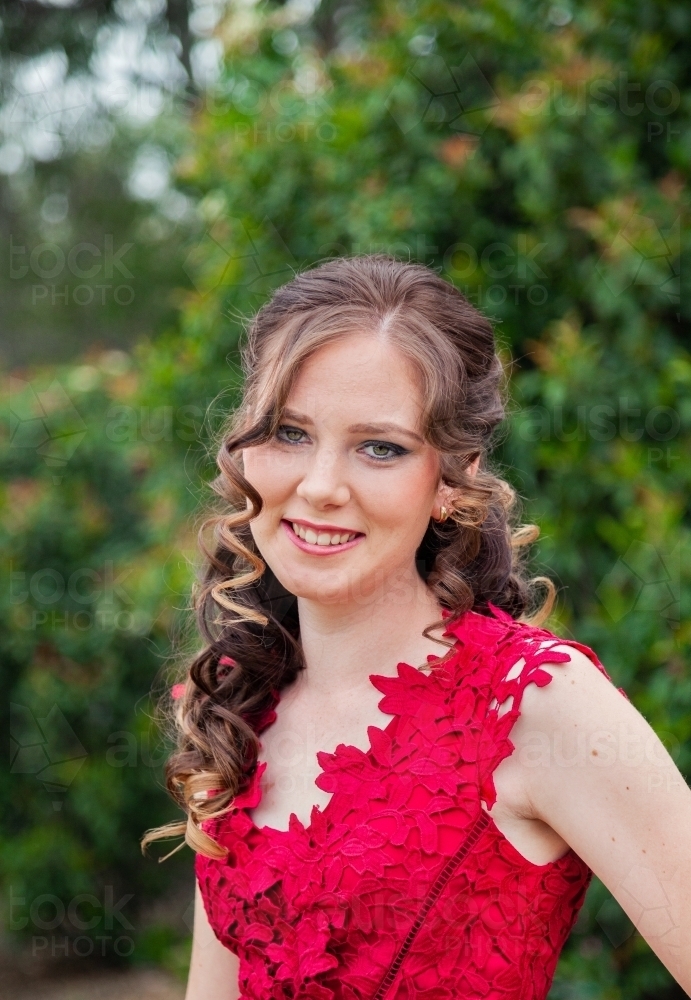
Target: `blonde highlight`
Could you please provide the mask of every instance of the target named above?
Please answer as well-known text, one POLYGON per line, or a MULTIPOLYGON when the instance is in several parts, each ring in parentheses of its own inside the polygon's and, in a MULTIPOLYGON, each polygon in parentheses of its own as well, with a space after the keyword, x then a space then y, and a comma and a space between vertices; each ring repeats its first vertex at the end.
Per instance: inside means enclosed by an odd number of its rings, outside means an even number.
MULTIPOLYGON (((290 389, 301 366, 319 347, 358 331, 387 339, 409 358, 420 380, 426 438, 440 453, 442 478, 449 490, 448 519, 430 523, 417 554, 418 568, 440 604, 455 617, 470 609, 487 614, 489 602, 529 624, 543 624, 553 610, 557 590, 547 577, 524 578, 527 549, 539 536, 538 526, 518 524, 518 495, 487 463, 495 429, 504 420, 509 378, 496 348, 491 323, 458 290, 423 265, 403 263, 385 254, 337 259, 300 274, 277 291, 251 322, 242 354, 246 389, 240 406, 230 420, 217 455, 219 474, 212 487, 226 509, 204 521, 199 542, 207 562, 205 575, 193 594, 199 628, 206 644, 189 666, 183 696, 174 713, 178 745, 166 768, 167 787, 187 819, 145 833, 143 849, 156 840, 179 836, 194 850, 217 858, 225 853, 213 835, 258 765, 257 723, 270 711, 275 694, 303 669, 295 598, 283 590, 260 556, 251 533, 251 521, 261 513, 263 501, 244 476, 238 455, 243 448, 270 441, 278 426, 290 389), (214 543, 207 547, 202 533, 212 527, 214 543), (536 609, 534 593, 541 588, 547 593, 536 609), (474 476, 467 469, 479 457, 474 476), (231 659, 234 667, 224 670, 223 661, 231 659)), ((425 635, 446 625, 443 619, 428 626, 425 635)))

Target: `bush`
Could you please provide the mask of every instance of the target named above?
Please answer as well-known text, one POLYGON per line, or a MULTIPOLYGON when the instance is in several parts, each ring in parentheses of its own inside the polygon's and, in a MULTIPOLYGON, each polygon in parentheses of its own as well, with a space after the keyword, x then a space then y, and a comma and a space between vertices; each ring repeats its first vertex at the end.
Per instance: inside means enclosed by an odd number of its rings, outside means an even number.
MULTIPOLYGON (((162 890, 168 875, 138 857, 136 841, 142 829, 173 815, 142 755, 153 739, 147 692, 170 648, 192 575, 180 555, 192 553, 190 518, 201 482, 210 474, 205 445, 220 413, 231 407, 239 384, 237 346, 244 318, 297 269, 336 254, 384 250, 434 266, 492 317, 512 378, 514 410, 495 459, 524 499, 525 517, 543 527, 536 569, 558 580, 561 601, 549 627, 593 645, 614 678, 665 741, 683 773, 690 768, 689 463, 691 359, 688 352, 689 299, 680 292, 689 230, 689 12, 679 5, 582 4, 575 10, 531 4, 400 2, 367 7, 329 5, 305 22, 288 6, 230 13, 222 37, 230 39, 223 76, 200 108, 176 172, 180 187, 198 202, 198 231, 187 249, 178 324, 141 347, 130 370, 108 375, 108 361, 40 375, 31 384, 50 410, 52 377, 65 384, 78 416, 62 401, 64 419, 87 425, 67 464, 56 467, 42 443, 20 448, 11 437, 3 461, 9 499, 4 550, 23 596, 4 604, 3 671, 27 732, 56 706, 86 753, 79 768, 66 750, 44 782, 29 752, 2 780, 1 860, 4 878, 27 896, 50 892, 61 898, 113 884, 141 899, 162 890), (78 628, 80 574, 94 589, 89 607, 132 613, 127 626, 78 628), (113 767, 110 740, 117 731, 132 735, 138 766, 113 767), (106 565, 128 574, 106 599, 106 565), (53 610, 69 623, 53 626, 53 610)), ((679 997, 671 978, 603 886, 596 879, 560 962, 552 997, 679 997)))

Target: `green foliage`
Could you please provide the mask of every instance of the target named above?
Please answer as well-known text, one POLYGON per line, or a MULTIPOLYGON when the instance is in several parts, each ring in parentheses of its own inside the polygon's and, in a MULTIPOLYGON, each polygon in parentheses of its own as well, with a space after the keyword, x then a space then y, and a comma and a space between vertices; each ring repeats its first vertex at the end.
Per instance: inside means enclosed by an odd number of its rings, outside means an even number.
POLYGON ((43 938, 51 928, 76 939, 86 930, 106 938, 105 954, 125 957, 135 941, 142 909, 186 869, 181 859, 166 870, 141 856, 137 843, 146 827, 172 819, 173 811, 161 787, 161 764, 168 749, 153 720, 152 685, 165 663, 176 612, 189 589, 190 572, 181 555, 191 547, 177 518, 179 482, 151 472, 148 437, 158 438, 167 431, 141 422, 142 413, 129 402, 138 382, 124 355, 105 352, 100 364, 36 374, 31 381, 12 379, 8 394, 12 435, 3 448, 2 540, 3 578, 10 583, 3 596, 0 661, 6 698, 2 704, 2 725, 10 737, 10 761, 0 777, 3 806, 0 833, 0 862, 10 929, 43 938), (116 902, 127 896, 122 922, 107 915, 109 893, 116 902), (85 892, 93 901, 73 902, 85 892))
POLYGON ((134 962, 145 965, 154 965, 165 969, 183 981, 187 980, 191 953, 191 938, 189 934, 183 936, 171 927, 169 923, 161 922, 147 928, 138 939, 136 952, 133 956, 134 962))
POLYGON ((180 250, 185 234, 185 223, 176 217, 187 205, 181 196, 162 204, 130 195, 126 186, 134 165, 155 151, 163 167, 167 157, 174 158, 185 121, 167 114, 163 123, 145 128, 127 128, 119 122, 114 137, 104 147, 65 154, 58 163, 42 164, 17 175, 3 185, 0 220, 3 248, 3 267, 0 273, 0 294, 5 305, 0 340, 0 360, 11 368, 38 360, 56 363, 108 347, 128 349, 175 319, 174 288, 185 279, 180 250))
MULTIPOLYGON (((109 354, 85 367, 38 375, 37 392, 57 376, 86 426, 85 435, 57 475, 38 445, 21 448, 9 438, 3 460, 10 506, 3 549, 21 581, 50 568, 67 580, 82 568, 127 567, 126 597, 110 595, 115 609, 133 611, 128 628, 55 628, 40 612, 75 615, 83 605, 68 590, 46 608, 40 598, 8 599, 2 613, 9 627, 3 642, 5 689, 39 719, 57 704, 88 754, 63 795, 63 809, 52 813, 36 776, 11 773, 1 779, 0 861, 4 876, 37 892, 74 893, 119 877, 141 895, 159 890, 160 870, 136 858, 136 837, 143 828, 175 813, 156 790, 154 768, 113 768, 107 757, 113 732, 134 733, 141 754, 148 690, 169 648, 192 576, 179 557, 192 552, 190 516, 209 467, 206 443, 240 386, 237 349, 243 319, 296 269, 336 254, 385 250, 435 266, 492 317, 512 378, 512 414, 495 460, 524 499, 524 518, 543 528, 535 568, 558 582, 561 598, 550 627, 589 644, 664 740, 684 775, 691 770, 689 439, 691 429, 688 278, 689 66, 691 15, 681 4, 583 3, 574 8, 482 0, 474 5, 389 0, 370 7, 325 7, 318 22, 292 23, 287 8, 232 9, 222 35, 230 41, 224 74, 199 111, 175 172, 181 189, 198 203, 198 229, 185 252, 184 270, 192 285, 180 294, 178 321, 141 346, 130 370, 108 375, 109 354)), ((676 995, 671 978, 603 886, 595 879, 582 914, 561 959, 551 996, 635 999, 676 995)))

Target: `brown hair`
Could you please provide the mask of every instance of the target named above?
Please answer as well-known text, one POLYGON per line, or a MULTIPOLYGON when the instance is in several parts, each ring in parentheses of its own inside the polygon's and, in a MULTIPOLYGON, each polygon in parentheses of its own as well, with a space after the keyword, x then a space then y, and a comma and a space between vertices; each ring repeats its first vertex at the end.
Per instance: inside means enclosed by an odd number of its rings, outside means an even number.
MULTIPOLYGON (((488 614, 488 601, 520 620, 542 624, 552 609, 556 589, 548 578, 523 579, 520 550, 536 538, 540 530, 530 525, 516 526, 516 492, 489 468, 487 459, 494 431, 505 415, 506 376, 490 323, 457 289, 428 267, 379 254, 336 259, 299 274, 278 290, 251 321, 242 354, 246 380, 242 403, 230 421, 216 459, 220 473, 213 485, 225 508, 204 523, 214 528, 215 544, 211 551, 201 543, 209 564, 195 595, 199 629, 206 643, 189 668, 184 693, 175 710, 179 746, 166 765, 167 789, 187 814, 187 820, 147 832, 143 842, 181 834, 193 849, 218 858, 226 853, 201 827, 202 822, 225 814, 257 765, 258 744, 254 723, 272 706, 273 692, 292 682, 303 667, 296 598, 284 590, 259 556, 249 525, 262 509, 262 499, 243 476, 238 450, 272 439, 299 367, 322 346, 351 333, 367 331, 396 345, 413 363, 422 383, 423 425, 426 438, 440 453, 442 479, 452 488, 450 518, 442 523, 431 521, 417 554, 417 567, 441 605, 456 618, 469 609, 488 614), (544 603, 530 615, 532 586, 539 582, 548 590, 544 603), (479 454, 481 462, 474 478, 466 469, 479 454), (238 665, 227 671, 219 661, 229 655, 238 665)), ((442 623, 428 625, 425 634, 442 623)))

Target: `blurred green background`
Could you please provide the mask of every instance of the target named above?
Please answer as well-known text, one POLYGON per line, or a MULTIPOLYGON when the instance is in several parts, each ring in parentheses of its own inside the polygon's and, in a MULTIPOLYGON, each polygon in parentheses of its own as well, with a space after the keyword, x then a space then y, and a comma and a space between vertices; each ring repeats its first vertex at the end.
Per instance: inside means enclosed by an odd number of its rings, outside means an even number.
MULTIPOLYGON (((1 4, 0 203, 3 385, 0 652, 2 726, 11 745, 0 775, 0 869, 4 951, 14 960, 49 968, 155 964, 185 978, 191 924, 192 854, 186 849, 161 866, 138 852, 141 831, 176 815, 160 784, 166 745, 154 721, 154 703, 186 645, 199 504, 214 466, 208 447, 240 386, 237 345, 244 319, 296 270, 337 254, 387 251, 434 266, 492 318, 512 379, 512 408, 495 460, 524 500, 524 518, 542 526, 532 568, 556 580, 560 600, 548 627, 591 645, 664 741, 685 777, 691 772, 691 575, 689 515, 691 404, 689 249, 691 134, 691 8, 683 2, 448 0, 289 0, 285 4, 178 0, 21 1, 1 4)), ((559 964, 550 998, 672 998, 684 996, 607 890, 596 879, 559 964)))

